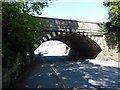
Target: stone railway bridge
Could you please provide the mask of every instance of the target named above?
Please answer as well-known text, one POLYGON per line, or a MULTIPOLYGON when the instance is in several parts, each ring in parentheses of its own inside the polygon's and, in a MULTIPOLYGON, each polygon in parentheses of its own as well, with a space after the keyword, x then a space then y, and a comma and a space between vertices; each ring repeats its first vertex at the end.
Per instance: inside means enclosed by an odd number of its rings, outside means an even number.
MULTIPOLYGON (((72 20, 62 19, 52 18, 42 17, 38 17, 42 22, 43 23, 45 24, 43 28, 41 37, 38 38, 35 42, 34 46, 37 48, 43 43, 44 42, 50 40, 57 40, 62 42, 68 45, 71 49, 69 55, 69 56, 82 58, 85 59, 93 59, 99 57, 103 57, 103 51, 105 51, 105 46, 106 48, 104 37, 104 32, 100 32, 100 29, 98 23, 92 22, 88 22, 72 20)), ((35 49, 37 50, 39 49, 35 49)))

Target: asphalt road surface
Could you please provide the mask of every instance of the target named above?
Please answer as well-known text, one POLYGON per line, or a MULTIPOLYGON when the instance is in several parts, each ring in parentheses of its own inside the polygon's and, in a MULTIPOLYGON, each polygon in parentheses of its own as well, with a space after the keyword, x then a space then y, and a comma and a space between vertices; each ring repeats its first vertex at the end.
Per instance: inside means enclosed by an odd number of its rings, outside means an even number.
POLYGON ((104 90, 120 90, 120 83, 119 72, 120 68, 105 66, 93 64, 93 63, 88 61, 82 60, 72 60, 68 59, 65 57, 56 57, 58 56, 52 57, 47 56, 45 57, 41 57, 41 58, 37 56, 36 61, 37 59, 37 63, 27 71, 26 72, 24 75, 24 78, 14 85, 14 88, 64 88, 62 89, 67 88, 65 89, 73 88, 74 90, 78 90, 75 88, 80 88, 84 89, 85 88, 87 89, 92 88, 95 90, 100 88, 104 90))

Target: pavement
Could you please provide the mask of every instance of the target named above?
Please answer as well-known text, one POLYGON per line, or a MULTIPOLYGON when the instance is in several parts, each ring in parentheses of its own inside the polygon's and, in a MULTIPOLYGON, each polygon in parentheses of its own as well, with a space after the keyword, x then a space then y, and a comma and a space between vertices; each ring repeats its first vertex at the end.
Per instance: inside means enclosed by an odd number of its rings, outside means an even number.
POLYGON ((110 61, 98 60, 91 60, 93 59, 89 60, 88 61, 94 64, 97 64, 102 66, 106 66, 113 67, 120 68, 120 62, 114 61, 110 61))
POLYGON ((29 70, 24 74, 24 78, 15 84, 13 88, 68 88, 66 89, 72 88, 73 90, 77 90, 77 88, 81 88, 84 89, 84 88, 88 89, 90 88, 94 90, 98 90, 98 88, 102 88, 102 90, 120 90, 120 85, 119 70, 120 70, 116 65, 116 64, 111 63, 116 66, 106 66, 105 63, 109 64, 110 65, 108 62, 105 62, 101 63, 101 61, 89 60, 75 60, 77 61, 72 60, 68 60, 64 57, 44 57, 40 58, 37 58, 38 62, 29 70))

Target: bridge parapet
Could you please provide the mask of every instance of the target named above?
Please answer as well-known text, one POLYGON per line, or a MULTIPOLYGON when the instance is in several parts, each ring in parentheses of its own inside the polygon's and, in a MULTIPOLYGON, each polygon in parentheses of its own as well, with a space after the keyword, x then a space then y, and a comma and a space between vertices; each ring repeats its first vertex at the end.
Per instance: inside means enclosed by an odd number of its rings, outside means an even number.
POLYGON ((46 23, 44 24, 46 24, 44 29, 51 30, 55 30, 58 29, 56 30, 65 29, 77 29, 78 27, 77 21, 75 20, 59 19, 54 18, 40 17, 40 20, 44 22, 46 23))
POLYGON ((44 21, 46 25, 44 26, 44 30, 63 30, 70 31, 85 32, 99 32, 99 28, 98 23, 92 22, 77 21, 75 20, 62 19, 50 18, 44 17, 40 17, 40 19, 43 23, 44 21))

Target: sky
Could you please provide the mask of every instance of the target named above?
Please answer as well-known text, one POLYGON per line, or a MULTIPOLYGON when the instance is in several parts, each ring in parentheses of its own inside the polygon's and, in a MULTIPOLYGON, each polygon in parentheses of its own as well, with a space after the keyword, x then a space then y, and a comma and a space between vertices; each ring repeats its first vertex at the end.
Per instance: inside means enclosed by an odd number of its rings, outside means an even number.
POLYGON ((50 1, 48 5, 50 6, 44 8, 42 11, 42 13, 41 17, 48 17, 53 18, 68 19, 82 21, 95 22, 99 22, 108 21, 108 11, 107 7, 104 6, 103 3, 104 0, 51 0, 51 3, 50 1))

